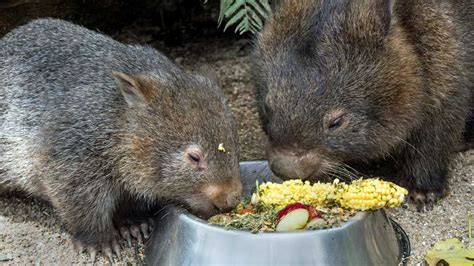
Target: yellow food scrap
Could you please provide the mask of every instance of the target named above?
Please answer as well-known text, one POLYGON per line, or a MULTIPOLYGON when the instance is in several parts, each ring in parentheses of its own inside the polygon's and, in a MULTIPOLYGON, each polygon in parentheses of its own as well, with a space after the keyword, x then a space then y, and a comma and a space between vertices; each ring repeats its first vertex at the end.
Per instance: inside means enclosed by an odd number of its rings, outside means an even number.
POLYGON ((311 185, 309 181, 304 182, 299 179, 284 181, 282 184, 269 182, 259 185, 256 192, 252 197, 252 202, 260 201, 265 204, 273 206, 277 208, 282 208, 292 203, 299 202, 309 205, 324 207, 332 205, 338 205, 347 209, 352 209, 364 211, 377 209, 385 207, 392 208, 401 205, 408 190, 389 182, 376 179, 362 179, 353 181, 349 185, 336 179, 333 183, 322 183, 318 182, 311 185))
POLYGON ((283 208, 289 204, 298 202, 303 203, 308 205, 321 206, 334 199, 335 191, 335 187, 330 183, 316 183, 311 185, 309 181, 304 182, 299 179, 284 181, 282 184, 269 182, 259 185, 257 191, 258 195, 253 196, 254 201, 257 198, 265 204, 275 206, 279 208, 283 208))
POLYGON ((343 184, 344 190, 340 195, 339 200, 340 205, 345 208, 357 209, 362 211, 383 208, 392 208, 400 206, 403 203, 405 195, 409 194, 406 189, 389 182, 378 179, 360 179, 352 181, 350 185, 343 184))
POLYGON ((218 147, 218 151, 225 153, 226 151, 224 147, 223 143, 220 143, 218 147))

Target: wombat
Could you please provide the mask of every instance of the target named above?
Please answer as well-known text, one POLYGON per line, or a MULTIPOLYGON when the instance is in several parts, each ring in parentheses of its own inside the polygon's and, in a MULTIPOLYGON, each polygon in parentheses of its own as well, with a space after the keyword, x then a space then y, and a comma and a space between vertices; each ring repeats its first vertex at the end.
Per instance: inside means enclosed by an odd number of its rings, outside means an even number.
POLYGON ((11 190, 21 190, 49 201, 57 211, 71 233, 79 250, 88 249, 94 257, 100 250, 111 259, 113 250, 118 256, 120 251, 118 240, 120 233, 130 242, 130 233, 140 239, 142 234, 136 230, 141 224, 145 238, 148 233, 146 216, 138 217, 134 216, 157 203, 171 203, 181 204, 198 214, 205 216, 233 207, 239 200, 242 188, 238 160, 239 154, 236 127, 222 91, 215 80, 200 75, 187 73, 151 47, 123 44, 103 35, 64 21, 53 19, 39 19, 20 27, 6 35, 0 42, 0 185, 11 190), (226 152, 218 149, 222 142, 226 152))
MULTIPOLYGON (((253 77, 257 89, 262 126, 269 139, 268 155, 272 171, 283 178, 336 177, 353 170, 342 166, 382 161, 392 165, 394 174, 385 176, 410 189, 410 198, 416 202, 418 207, 431 207, 436 200, 447 193, 448 185, 447 179, 449 162, 454 149, 461 139, 464 128, 473 130, 472 124, 464 126, 473 104, 473 29, 474 13, 472 1, 424 0, 370 0, 356 1, 302 0, 298 1, 282 1, 257 37, 253 59, 253 77)), ((465 132, 466 137, 473 133, 465 132)))

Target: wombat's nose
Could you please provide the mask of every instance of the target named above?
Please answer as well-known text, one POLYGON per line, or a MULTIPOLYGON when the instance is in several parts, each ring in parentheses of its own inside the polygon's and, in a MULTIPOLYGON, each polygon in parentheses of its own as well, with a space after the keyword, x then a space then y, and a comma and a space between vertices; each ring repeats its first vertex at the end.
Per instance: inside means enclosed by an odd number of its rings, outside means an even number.
POLYGON ((231 182, 230 184, 214 185, 207 187, 204 191, 207 196, 216 208, 222 211, 226 211, 231 209, 240 201, 242 192, 242 186, 240 182, 231 182))
POLYGON ((235 206, 241 199, 241 190, 237 191, 235 191, 228 194, 226 202, 227 206, 229 206, 231 208, 235 206))
POLYGON ((310 154, 301 156, 297 156, 293 154, 289 154, 277 153, 270 157, 270 167, 273 173, 279 177, 283 179, 292 179, 299 178, 303 180, 314 176, 319 170, 320 166, 320 162, 316 156, 310 154))
POLYGON ((231 193, 226 193, 215 198, 213 201, 214 206, 221 211, 226 211, 231 209, 240 201, 241 197, 240 193, 234 192, 229 192, 231 193))

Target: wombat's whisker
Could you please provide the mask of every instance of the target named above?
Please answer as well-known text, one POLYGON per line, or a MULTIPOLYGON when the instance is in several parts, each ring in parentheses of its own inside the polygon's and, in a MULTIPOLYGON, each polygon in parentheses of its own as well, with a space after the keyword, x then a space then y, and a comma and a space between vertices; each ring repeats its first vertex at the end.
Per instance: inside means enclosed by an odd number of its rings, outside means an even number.
POLYGON ((357 178, 361 175, 365 176, 367 175, 355 169, 349 165, 343 162, 341 162, 341 166, 350 172, 353 177, 353 178, 357 178))
POLYGON ((153 215, 155 216, 156 215, 161 212, 166 208, 172 205, 173 204, 165 204, 163 205, 162 206, 162 207, 156 210, 153 215))
POLYGON ((386 159, 388 156, 388 160, 389 159, 394 162, 397 166, 401 167, 402 166, 394 156, 389 153, 385 153, 387 154, 384 154, 383 158, 386 159))
POLYGON ((339 162, 333 162, 325 158, 324 158, 328 169, 334 173, 340 175, 342 180, 347 181, 353 180, 357 175, 357 171, 351 167, 346 164, 339 162), (347 168, 343 166, 347 166, 349 168, 347 168), (351 172, 351 168, 353 171, 355 172, 351 172))
POLYGON ((426 158, 424 154, 418 149, 407 141, 397 136, 392 136, 395 138, 399 140, 403 143, 407 145, 407 147, 411 148, 413 150, 418 153, 421 157, 426 158))
POLYGON ((354 174, 348 169, 343 166, 339 164, 336 164, 334 167, 335 171, 336 170, 340 173, 344 175, 344 176, 350 178, 348 179, 353 179, 354 174))
POLYGON ((350 181, 351 179, 347 172, 345 171, 344 171, 336 165, 333 165, 333 167, 328 167, 327 169, 328 173, 335 175, 338 178, 344 181, 350 181))

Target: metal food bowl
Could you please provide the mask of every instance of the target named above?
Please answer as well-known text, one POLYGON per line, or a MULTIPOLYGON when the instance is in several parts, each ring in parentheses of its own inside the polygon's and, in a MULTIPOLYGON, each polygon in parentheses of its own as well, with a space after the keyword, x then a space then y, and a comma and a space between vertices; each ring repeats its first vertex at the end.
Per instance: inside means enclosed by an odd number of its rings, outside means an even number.
MULTIPOLYGON (((311 231, 258 233, 254 234, 249 232, 234 230, 227 230, 219 226, 206 224, 207 222, 178 207, 168 207, 159 212, 156 218, 154 231, 146 246, 145 255, 145 264, 151 265, 327 265, 400 265, 410 254, 410 246, 408 237, 401 227, 389 218, 383 210, 359 213, 340 227, 311 231)), ((249 196, 255 188, 255 180, 276 182, 281 181, 272 174, 266 161, 248 161, 241 164, 242 181, 244 185, 244 193, 249 196)))

